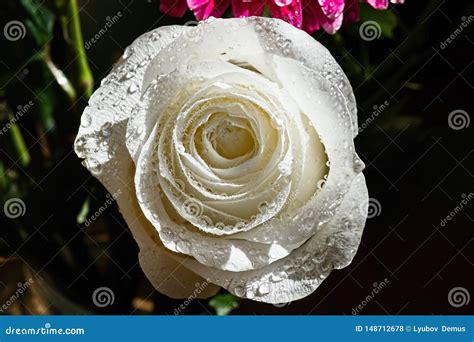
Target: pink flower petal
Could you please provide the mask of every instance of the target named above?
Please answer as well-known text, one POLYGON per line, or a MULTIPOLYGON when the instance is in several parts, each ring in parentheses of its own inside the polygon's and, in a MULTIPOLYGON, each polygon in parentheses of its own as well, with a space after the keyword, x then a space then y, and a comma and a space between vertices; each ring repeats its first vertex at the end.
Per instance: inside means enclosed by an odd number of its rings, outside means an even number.
POLYGON ((161 0, 160 3, 160 11, 168 15, 176 17, 182 17, 188 9, 187 2, 186 0, 161 0))
MULTIPOLYGON (((330 18, 324 13, 318 1, 319 0, 305 0, 303 9, 304 13, 304 28, 307 32, 311 33, 321 27, 329 34, 335 34, 342 24, 343 20, 343 12, 339 13, 336 17, 330 18)), ((330 15, 334 17, 334 13, 330 15)))
POLYGON ((223 14, 230 4, 230 0, 187 0, 187 5, 193 12, 197 20, 204 20, 210 17, 210 16, 219 17, 223 14))
POLYGON ((303 18, 301 0, 269 0, 267 2, 271 16, 274 18, 278 18, 284 20, 294 26, 298 28, 302 27, 303 18))
POLYGON ((329 19, 334 19, 338 17, 344 10, 345 3, 344 0, 318 0, 318 2, 324 15, 329 19))
POLYGON ((232 0, 232 8, 234 16, 235 17, 261 16, 263 12, 263 9, 265 5, 265 0, 232 0))
POLYGON ((316 0, 303 0, 303 29, 310 34, 320 29, 320 19, 319 19, 321 11, 318 11, 319 6, 316 2, 316 0))
POLYGON ((326 32, 330 34, 335 34, 339 29, 342 25, 343 20, 343 16, 342 14, 335 18, 336 19, 332 19, 324 18, 326 19, 321 21, 321 25, 326 32))
POLYGON ((388 5, 388 0, 367 0, 367 3, 371 5, 373 8, 378 9, 387 9, 388 5))

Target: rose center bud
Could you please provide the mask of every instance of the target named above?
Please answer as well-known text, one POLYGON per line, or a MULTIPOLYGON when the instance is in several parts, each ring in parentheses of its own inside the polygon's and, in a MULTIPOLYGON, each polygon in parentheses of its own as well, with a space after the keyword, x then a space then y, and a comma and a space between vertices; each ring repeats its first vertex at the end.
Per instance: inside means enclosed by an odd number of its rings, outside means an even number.
POLYGON ((248 129, 237 126, 227 121, 224 121, 217 126, 214 132, 210 133, 214 136, 210 137, 214 148, 222 157, 229 159, 234 159, 238 157, 243 156, 251 152, 254 147, 255 142, 251 134, 248 129))

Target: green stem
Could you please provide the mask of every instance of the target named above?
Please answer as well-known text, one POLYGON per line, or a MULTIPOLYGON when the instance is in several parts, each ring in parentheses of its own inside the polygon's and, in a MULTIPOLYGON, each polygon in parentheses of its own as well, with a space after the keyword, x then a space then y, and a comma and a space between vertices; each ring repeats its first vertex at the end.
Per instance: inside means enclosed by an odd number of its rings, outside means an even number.
POLYGON ((18 153, 20 163, 23 167, 27 167, 29 165, 31 158, 22 134, 17 124, 14 120, 13 116, 9 115, 10 119, 13 124, 10 129, 10 133, 12 137, 13 144, 17 153, 18 153))
POLYGON ((55 0, 55 6, 59 13, 60 22, 64 36, 72 51, 72 66, 73 72, 71 76, 71 80, 78 94, 87 98, 87 99, 93 94, 93 76, 88 63, 85 51, 80 22, 79 12, 76 0, 55 0))

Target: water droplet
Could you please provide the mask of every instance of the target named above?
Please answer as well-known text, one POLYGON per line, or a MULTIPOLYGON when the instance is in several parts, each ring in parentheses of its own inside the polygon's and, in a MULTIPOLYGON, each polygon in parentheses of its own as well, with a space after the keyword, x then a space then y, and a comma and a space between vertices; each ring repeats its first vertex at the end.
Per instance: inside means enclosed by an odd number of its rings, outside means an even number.
POLYGON ((86 113, 84 113, 81 119, 81 126, 85 128, 89 127, 90 126, 92 122, 92 118, 91 118, 90 114, 86 113))
POLYGON ((264 295, 269 293, 270 291, 270 287, 268 283, 263 283, 258 287, 258 291, 260 295, 264 295))
POLYGON ((244 287, 242 286, 236 286, 234 289, 235 294, 239 297, 244 297, 246 292, 244 287))
POLYGON ((101 135, 106 138, 110 136, 111 134, 111 128, 112 124, 110 122, 106 122, 101 128, 101 135))
POLYGON ((170 228, 166 227, 161 231, 161 236, 160 234, 161 239, 165 242, 169 242, 173 240, 174 236, 174 234, 171 230, 170 228))
POLYGON ((131 84, 128 89, 128 93, 131 94, 135 93, 138 89, 138 86, 135 84, 131 84))
POLYGON ((270 280, 274 282, 279 282, 283 280, 285 278, 286 274, 284 272, 280 271, 281 272, 277 272, 272 274, 271 273, 270 280))
POLYGON ((188 254, 189 253, 191 249, 191 245, 189 241, 183 240, 179 241, 178 241, 176 246, 178 251, 184 254, 188 254))

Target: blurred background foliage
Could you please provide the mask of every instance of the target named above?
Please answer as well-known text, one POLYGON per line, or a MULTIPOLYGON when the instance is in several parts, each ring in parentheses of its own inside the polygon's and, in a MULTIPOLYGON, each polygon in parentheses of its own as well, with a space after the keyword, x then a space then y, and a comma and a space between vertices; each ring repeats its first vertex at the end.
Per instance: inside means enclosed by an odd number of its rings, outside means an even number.
MULTIPOLYGON (((35 281, 27 295, 9 308, 8 313, 151 313, 170 314, 182 301, 170 299, 154 291, 137 264, 137 247, 115 205, 111 207, 87 228, 84 223, 107 199, 105 190, 81 165, 72 148, 80 117, 90 95, 126 47, 139 35, 158 26, 187 23, 195 19, 190 13, 180 19, 168 17, 159 12, 159 3, 154 0, 115 1, 47 0, 2 0, 0 4, 1 28, 14 19, 26 26, 25 38, 13 41, 1 37, 0 60, 0 128, 9 127, 0 134, 0 204, 11 198, 21 198, 26 205, 26 214, 14 220, 0 215, 0 273, 2 302, 14 292, 18 283, 32 276, 35 281), (116 293, 113 305, 101 309, 93 305, 90 294, 100 286, 109 286, 116 293), (95 44, 87 44, 118 11, 123 15, 95 44)), ((416 107, 417 99, 428 98, 443 88, 443 74, 434 63, 418 75, 420 68, 446 38, 459 24, 460 17, 472 12, 473 3, 458 1, 443 5, 450 21, 439 14, 427 20, 444 1, 423 1, 407 0, 405 5, 394 7, 386 11, 376 11, 367 6, 361 7, 361 22, 344 28, 334 36, 318 31, 313 36, 326 46, 345 70, 355 90, 359 106, 359 124, 374 115, 374 109, 387 101, 391 103, 377 119, 377 126, 368 124, 356 142, 364 156, 374 156, 386 141, 381 135, 387 132, 394 136, 407 127, 413 133, 402 136, 419 144, 436 125, 445 124, 446 117, 416 107), (359 32, 360 24, 371 20, 377 22, 381 27, 380 38, 372 41, 362 40, 359 32)), ((194 300, 184 312, 192 314, 220 314, 257 312, 266 313, 303 313, 297 302, 287 309, 239 300, 223 292, 209 301, 194 300)), ((455 43, 450 54, 462 64, 470 59, 455 43)), ((370 192, 383 193, 384 184, 369 184, 370 192)), ((389 174, 401 165, 388 162, 382 172, 389 174)), ((451 94, 454 100, 463 94, 451 94)))

